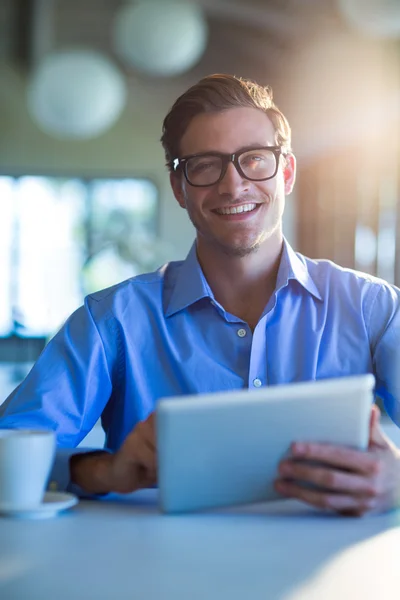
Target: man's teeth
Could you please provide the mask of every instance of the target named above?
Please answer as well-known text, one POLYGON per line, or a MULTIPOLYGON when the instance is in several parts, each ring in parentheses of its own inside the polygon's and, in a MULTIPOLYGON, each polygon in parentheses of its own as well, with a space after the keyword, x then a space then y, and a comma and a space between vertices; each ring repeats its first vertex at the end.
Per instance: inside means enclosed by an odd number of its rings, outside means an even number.
POLYGON ((216 212, 220 214, 236 214, 245 212, 249 212, 255 209, 257 205, 254 203, 250 204, 247 204, 229 208, 227 207, 217 209, 216 212))

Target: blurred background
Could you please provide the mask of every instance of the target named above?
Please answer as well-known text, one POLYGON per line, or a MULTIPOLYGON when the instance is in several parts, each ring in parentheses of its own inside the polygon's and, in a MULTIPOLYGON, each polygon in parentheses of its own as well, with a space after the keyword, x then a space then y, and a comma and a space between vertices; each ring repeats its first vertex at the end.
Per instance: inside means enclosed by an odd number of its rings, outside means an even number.
POLYGON ((292 125, 294 151, 298 160, 298 180, 295 192, 287 198, 284 232, 295 249, 309 256, 328 258, 346 266, 372 273, 399 285, 400 203, 400 0, 0 0, 0 388, 1 400, 20 381, 47 341, 88 293, 186 255, 195 236, 191 224, 172 196, 160 140, 162 120, 177 96, 208 73, 223 72, 253 79, 273 87, 275 100, 292 125))

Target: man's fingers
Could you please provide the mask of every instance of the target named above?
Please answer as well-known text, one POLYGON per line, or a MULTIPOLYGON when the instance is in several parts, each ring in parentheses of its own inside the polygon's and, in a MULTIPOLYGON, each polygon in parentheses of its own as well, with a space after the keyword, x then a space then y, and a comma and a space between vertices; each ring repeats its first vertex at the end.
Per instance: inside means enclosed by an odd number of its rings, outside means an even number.
POLYGON ((136 432, 136 443, 138 446, 143 445, 150 449, 155 455, 156 451, 156 440, 154 434, 154 430, 150 427, 142 426, 136 432))
POLYGON ((152 433, 155 438, 155 431, 156 423, 155 416, 155 412, 153 411, 147 418, 146 420, 142 422, 144 426, 149 429, 152 433))
POLYGON ((143 445, 145 446, 154 453, 156 453, 156 442, 151 433, 151 431, 147 431, 142 429, 143 430, 141 430, 137 432, 136 441, 136 445, 139 447, 143 445))
POLYGON ((152 485, 157 482, 157 457, 155 436, 154 413, 152 413, 146 420, 139 422, 127 437, 123 445, 114 456, 113 480, 114 490, 124 493, 152 485))
POLYGON ((146 420, 139 423, 137 427, 137 434, 141 440, 142 440, 149 446, 156 450, 156 441, 155 418, 155 414, 153 411, 146 420))
POLYGON ((364 475, 370 475, 376 473, 379 468, 378 460, 375 456, 366 452, 355 450, 345 447, 327 444, 323 444, 303 442, 295 442, 291 447, 292 456, 296 459, 311 460, 320 462, 334 467, 338 467, 343 469, 364 475))
POLYGON ((355 496, 344 494, 330 494, 312 490, 305 489, 293 482, 278 480, 275 483, 276 490, 282 495, 294 498, 321 509, 331 510, 345 514, 361 515, 370 512, 374 512, 377 508, 377 499, 372 497, 355 496))
POLYGON ((135 454, 134 458, 135 462, 145 467, 149 470, 156 471, 157 469, 157 456, 155 448, 150 439, 138 439, 138 443, 135 449, 135 454))
POLYGON ((371 408, 370 424, 371 428, 376 424, 379 423, 381 416, 381 412, 379 407, 375 404, 373 404, 371 408))
POLYGON ((392 442, 382 429, 380 422, 381 413, 379 408, 377 405, 373 405, 371 412, 370 429, 369 443, 369 447, 375 447, 386 448, 394 445, 392 442))
POLYGON ((281 463, 279 467, 279 472, 282 477, 314 484, 322 488, 331 490, 335 492, 349 493, 357 495, 374 496, 379 492, 376 486, 376 481, 372 478, 324 467, 311 466, 306 463, 302 462, 288 460, 281 463))
POLYGON ((153 449, 141 441, 139 445, 132 445, 126 446, 116 454, 114 455, 113 486, 114 491, 122 493, 132 492, 139 488, 148 487, 157 481, 157 466, 156 455, 153 449))

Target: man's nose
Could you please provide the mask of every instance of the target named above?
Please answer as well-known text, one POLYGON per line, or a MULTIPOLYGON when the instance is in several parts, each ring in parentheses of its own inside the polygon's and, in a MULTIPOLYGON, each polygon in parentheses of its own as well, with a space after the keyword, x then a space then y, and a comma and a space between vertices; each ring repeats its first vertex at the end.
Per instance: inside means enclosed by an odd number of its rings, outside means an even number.
POLYGON ((237 197, 239 193, 246 191, 249 187, 249 181, 241 176, 232 162, 230 162, 224 175, 223 179, 219 182, 218 187, 218 191, 220 195, 229 195, 233 197, 237 197))

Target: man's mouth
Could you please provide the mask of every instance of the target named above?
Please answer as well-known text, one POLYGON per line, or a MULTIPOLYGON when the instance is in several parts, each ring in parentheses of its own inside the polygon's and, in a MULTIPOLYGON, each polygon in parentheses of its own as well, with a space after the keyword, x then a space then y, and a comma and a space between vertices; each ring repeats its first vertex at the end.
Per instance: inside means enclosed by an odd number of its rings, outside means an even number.
POLYGON ((214 210, 217 214, 225 215, 236 214, 251 212, 256 209, 258 205, 255 203, 246 203, 248 204, 244 204, 236 206, 228 207, 224 207, 218 208, 214 210))

